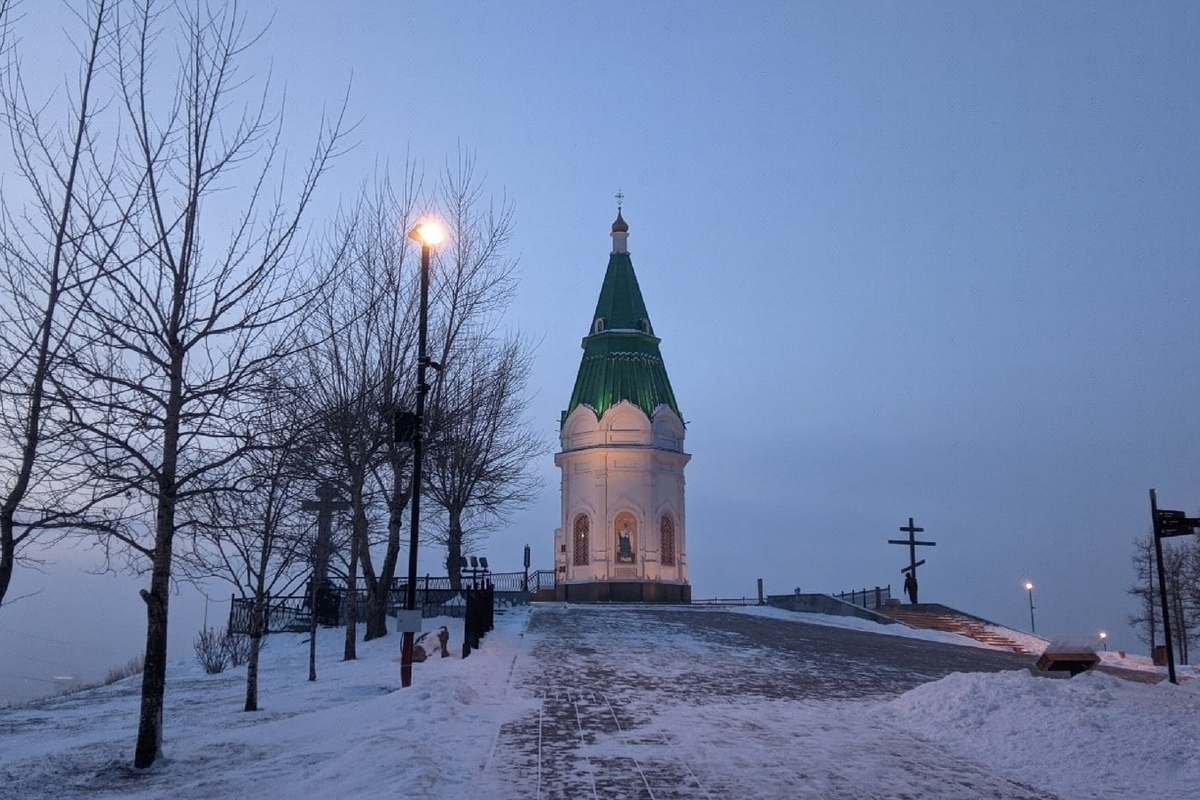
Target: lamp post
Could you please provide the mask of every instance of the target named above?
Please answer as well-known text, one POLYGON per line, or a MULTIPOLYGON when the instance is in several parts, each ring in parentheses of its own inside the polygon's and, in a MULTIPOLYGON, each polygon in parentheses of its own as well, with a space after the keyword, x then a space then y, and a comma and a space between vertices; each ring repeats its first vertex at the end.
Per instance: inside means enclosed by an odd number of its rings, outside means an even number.
MULTIPOLYGON (((422 483, 423 421, 425 398, 429 388, 426 382, 426 368, 432 364, 427 354, 428 300, 430 277, 430 260, 433 247, 441 243, 445 237, 445 230, 434 221, 417 224, 408 235, 421 244, 421 261, 415 427, 413 434, 413 465, 411 495, 411 515, 406 609, 411 612, 416 609, 416 591, 421 487, 422 483)), ((412 663, 414 632, 406 629, 403 634, 401 661, 401 687, 410 687, 412 680, 412 663)))
POLYGON ((1099 631, 1098 636, 1102 644, 1104 651, 1107 651, 1107 639, 1108 635, 1104 630, 1099 631))
POLYGON ((1031 626, 1031 633, 1036 633, 1035 619, 1034 615, 1033 586, 1032 582, 1026 581, 1023 587, 1028 591, 1031 626))

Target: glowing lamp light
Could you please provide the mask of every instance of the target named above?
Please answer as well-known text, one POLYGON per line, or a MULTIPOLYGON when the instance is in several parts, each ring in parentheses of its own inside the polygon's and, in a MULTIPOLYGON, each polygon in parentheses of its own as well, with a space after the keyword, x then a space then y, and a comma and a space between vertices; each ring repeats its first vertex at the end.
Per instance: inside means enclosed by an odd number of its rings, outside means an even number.
POLYGON ((1028 580, 1024 582, 1024 588, 1028 591, 1031 628, 1031 632, 1036 634, 1036 626, 1034 614, 1034 609, 1035 609, 1032 592, 1034 587, 1033 583, 1028 580))
POLYGON ((425 246, 432 247, 436 246, 444 241, 446 237, 446 232, 442 225, 436 222, 430 221, 419 224, 413 228, 409 235, 413 239, 425 246))

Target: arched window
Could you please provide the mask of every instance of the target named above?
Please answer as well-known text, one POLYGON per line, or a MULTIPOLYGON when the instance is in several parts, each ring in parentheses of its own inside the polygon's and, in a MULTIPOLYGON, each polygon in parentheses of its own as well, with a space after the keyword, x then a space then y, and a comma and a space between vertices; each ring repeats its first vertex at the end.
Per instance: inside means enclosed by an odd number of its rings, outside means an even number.
POLYGON ((676 566, 676 547, 674 525, 672 518, 664 514, 660 521, 660 563, 665 566, 676 566))
POLYGON ((589 518, 584 514, 580 514, 575 518, 574 525, 573 564, 577 566, 587 566, 590 562, 590 552, 589 533, 590 527, 589 518))
POLYGON ((649 335, 653 333, 648 319, 643 318, 639 322, 639 327, 642 333, 649 335))
POLYGON ((593 327, 593 333, 599 333, 605 331, 605 321, 603 317, 599 317, 595 319, 593 327))

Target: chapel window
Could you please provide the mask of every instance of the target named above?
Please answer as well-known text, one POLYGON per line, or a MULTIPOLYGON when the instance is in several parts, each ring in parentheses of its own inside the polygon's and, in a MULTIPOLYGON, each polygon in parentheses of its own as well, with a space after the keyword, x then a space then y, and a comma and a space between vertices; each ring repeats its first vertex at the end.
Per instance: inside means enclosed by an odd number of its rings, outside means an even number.
POLYGON ((589 537, 590 527, 589 518, 583 514, 578 514, 574 522, 574 532, 573 565, 578 566, 586 566, 590 561, 590 549, 589 537))
POLYGON ((665 566, 676 566, 676 545, 673 519, 669 516, 663 515, 660 521, 660 563, 665 566))

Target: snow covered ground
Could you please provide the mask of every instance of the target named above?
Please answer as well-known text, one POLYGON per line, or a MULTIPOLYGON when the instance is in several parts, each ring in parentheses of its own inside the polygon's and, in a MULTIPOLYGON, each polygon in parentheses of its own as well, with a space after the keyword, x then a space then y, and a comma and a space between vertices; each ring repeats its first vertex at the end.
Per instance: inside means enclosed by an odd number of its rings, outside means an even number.
MULTIPOLYGON (((547 698, 529 679, 542 674, 537 655, 549 652, 529 620, 531 614, 566 614, 571 624, 614 618, 602 608, 550 607, 499 614, 496 628, 469 659, 436 659, 415 666, 413 688, 398 689, 398 635, 358 645, 359 660, 341 663, 341 631, 321 631, 317 683, 307 682, 307 648, 302 635, 272 635, 263 655, 259 713, 243 713, 244 668, 209 677, 193 662, 173 663, 169 673, 163 759, 146 772, 131 769, 140 689, 136 678, 95 690, 0 710, 0 798, 205 798, 386 797, 556 797, 552 784, 538 783, 530 771, 511 782, 505 740, 541 713, 547 698)), ((956 673, 902 693, 851 700, 772 700, 748 695, 714 704, 632 702, 633 689, 603 699, 616 724, 614 736, 587 736, 591 769, 605 763, 599 753, 669 752, 701 790, 654 795, 729 797, 719 776, 745 772, 760 797, 957 797, 1006 795, 965 793, 976 775, 1031 788, 1020 796, 1074 798, 1200 798, 1200 679, 1147 686, 1095 672, 1059 681, 1010 670, 991 673, 956 673), (841 783, 825 780, 811 768, 774 771, 763 764, 797 757, 788 748, 802 742, 809 764, 836 760, 841 783), (919 755, 934 778, 918 793, 891 760, 895 753, 919 755), (941 772, 966 776, 960 785, 936 778, 941 772), (877 746, 880 741, 904 741, 890 752, 877 746), (806 791, 797 774, 813 780, 806 791)), ((617 657, 620 675, 662 674, 670 657, 686 652, 689 664, 677 666, 676 676, 732 658, 725 644, 689 632, 687 615, 718 612, 680 609, 677 626, 639 620, 632 611, 617 652, 598 652, 604 637, 598 634, 561 666, 565 676, 582 665, 617 657)), ((806 621, 876 633, 963 643, 960 638, 840 618, 745 608, 740 614, 775 617, 780 626, 806 621)), ((453 643, 462 641, 456 620, 426 620, 426 627, 449 624, 453 643)), ((1121 665, 1151 669, 1129 657, 1121 665)), ((570 701, 578 710, 588 699, 578 695, 570 701)))

